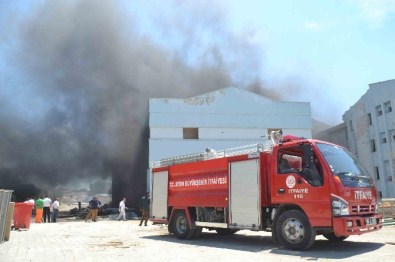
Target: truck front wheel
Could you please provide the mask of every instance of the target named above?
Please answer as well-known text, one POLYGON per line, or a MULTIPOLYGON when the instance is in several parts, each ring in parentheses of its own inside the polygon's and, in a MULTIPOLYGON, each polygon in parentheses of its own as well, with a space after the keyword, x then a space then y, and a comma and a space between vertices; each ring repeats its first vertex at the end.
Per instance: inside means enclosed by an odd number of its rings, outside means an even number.
POLYGON ((305 214, 298 210, 288 210, 280 215, 277 221, 276 227, 276 231, 277 238, 281 245, 288 249, 295 250, 303 250, 307 249, 314 243, 315 239, 316 232, 311 226, 308 219, 305 214))
POLYGON ((174 216, 174 220, 172 223, 173 227, 172 230, 178 239, 188 239, 192 237, 194 235, 194 231, 190 229, 190 225, 189 225, 187 217, 184 211, 177 211, 177 212, 174 216))

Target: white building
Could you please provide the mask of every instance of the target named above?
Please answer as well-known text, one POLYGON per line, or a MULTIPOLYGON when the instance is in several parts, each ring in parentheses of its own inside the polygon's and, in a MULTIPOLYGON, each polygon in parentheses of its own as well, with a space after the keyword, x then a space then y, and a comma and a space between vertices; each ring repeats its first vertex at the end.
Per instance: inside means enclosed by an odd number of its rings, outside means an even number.
POLYGON ((149 99, 149 125, 150 129, 149 148, 149 163, 151 167, 153 161, 184 154, 203 152, 206 148, 223 149, 256 143, 267 143, 268 135, 272 130, 282 129, 284 134, 291 134, 304 137, 311 138, 312 120, 311 116, 310 103, 300 102, 286 102, 274 101, 254 93, 236 88, 230 87, 205 94, 185 99, 161 98, 149 99))
POLYGON ((395 171, 395 114, 393 107, 395 104, 395 80, 391 80, 382 82, 370 84, 367 92, 343 115, 343 119, 347 126, 348 140, 348 145, 350 150, 357 155, 360 161, 374 178, 379 191, 379 195, 384 198, 391 198, 395 197, 395 181, 394 177, 395 171))
POLYGON ((348 148, 348 143, 347 128, 344 122, 340 124, 335 126, 327 129, 315 135, 313 133, 313 138, 318 139, 324 141, 326 141, 348 148))

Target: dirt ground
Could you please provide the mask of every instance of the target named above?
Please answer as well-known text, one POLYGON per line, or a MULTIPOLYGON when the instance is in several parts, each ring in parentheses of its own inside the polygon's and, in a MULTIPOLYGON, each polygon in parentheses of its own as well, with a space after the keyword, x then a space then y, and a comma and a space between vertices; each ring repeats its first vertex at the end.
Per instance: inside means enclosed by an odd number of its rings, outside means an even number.
POLYGON ((319 235, 313 247, 307 251, 290 251, 282 248, 272 242, 270 233, 264 232, 241 231, 232 236, 219 236, 213 231, 203 231, 201 238, 192 240, 180 240, 167 232, 167 227, 158 225, 138 226, 138 221, 112 221, 102 218, 97 222, 85 222, 73 219, 63 220, 57 223, 38 224, 32 223, 28 231, 12 231, 10 240, 0 244, 0 261, 114 261, 118 260, 127 261, 266 261, 305 261, 309 260, 322 261, 338 261, 344 259, 348 261, 394 261, 395 249, 395 226, 387 227, 379 231, 359 236, 352 236, 342 243, 331 243, 319 235))

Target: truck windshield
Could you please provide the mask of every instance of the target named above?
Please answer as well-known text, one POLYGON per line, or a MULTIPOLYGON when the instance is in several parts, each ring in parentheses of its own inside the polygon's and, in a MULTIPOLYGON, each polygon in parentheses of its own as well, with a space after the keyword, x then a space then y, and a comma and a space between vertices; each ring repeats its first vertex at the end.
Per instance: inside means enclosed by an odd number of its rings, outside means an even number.
POLYGON ((334 175, 339 177, 342 183, 346 187, 374 187, 373 181, 366 170, 361 166, 356 158, 352 154, 340 147, 333 145, 326 144, 320 143, 316 144, 322 154, 334 175))

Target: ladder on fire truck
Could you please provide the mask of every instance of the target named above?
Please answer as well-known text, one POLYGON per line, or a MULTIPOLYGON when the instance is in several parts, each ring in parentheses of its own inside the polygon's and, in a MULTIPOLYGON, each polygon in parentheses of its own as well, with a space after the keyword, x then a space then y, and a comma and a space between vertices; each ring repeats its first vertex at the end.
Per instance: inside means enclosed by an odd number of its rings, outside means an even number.
POLYGON ((274 145, 268 145, 260 143, 255 143, 257 144, 252 144, 243 146, 230 148, 221 150, 216 150, 208 148, 203 152, 183 155, 178 156, 169 158, 162 159, 158 161, 153 161, 153 168, 169 166, 177 164, 202 161, 205 160, 222 158, 227 157, 248 154, 256 154, 260 152, 271 152, 274 145))

